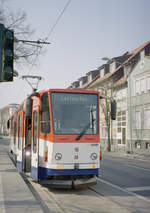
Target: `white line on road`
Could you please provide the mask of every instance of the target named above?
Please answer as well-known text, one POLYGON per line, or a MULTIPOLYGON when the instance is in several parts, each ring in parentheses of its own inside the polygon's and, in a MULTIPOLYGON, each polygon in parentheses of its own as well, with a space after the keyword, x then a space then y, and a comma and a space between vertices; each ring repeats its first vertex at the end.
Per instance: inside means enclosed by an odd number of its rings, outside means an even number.
POLYGON ((6 213, 5 208, 4 202, 4 198, 3 189, 2 182, 1 173, 0 176, 0 204, 1 202, 0 208, 0 212, 2 213, 6 213))
POLYGON ((131 195, 132 196, 136 196, 138 198, 150 203, 150 200, 146 198, 143 196, 137 194, 131 191, 126 190, 128 189, 122 188, 116 185, 102 179, 98 178, 98 182, 99 181, 110 186, 115 188, 126 193, 131 195))
POLYGON ((129 187, 125 189, 129 191, 131 192, 140 191, 150 191, 150 186, 145 186, 143 187, 129 187))
POLYGON ((126 164, 126 166, 134 168, 143 170, 144 171, 150 172, 150 169, 148 169, 136 166, 132 165, 126 164))

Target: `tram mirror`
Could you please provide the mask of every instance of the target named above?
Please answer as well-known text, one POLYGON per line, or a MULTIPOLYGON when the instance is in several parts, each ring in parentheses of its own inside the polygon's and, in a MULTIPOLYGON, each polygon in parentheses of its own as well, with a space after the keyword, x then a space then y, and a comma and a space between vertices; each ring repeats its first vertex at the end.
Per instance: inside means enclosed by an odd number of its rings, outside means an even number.
POLYGON ((117 107, 116 102, 114 99, 112 102, 111 100, 111 118, 112 120, 116 120, 116 111, 117 107))
POLYGON ((7 129, 11 128, 10 127, 10 120, 8 120, 7 123, 7 129))
POLYGON ((26 104, 26 114, 25 112, 26 117, 31 118, 32 116, 32 102, 33 102, 30 96, 28 99, 27 97, 26 104))

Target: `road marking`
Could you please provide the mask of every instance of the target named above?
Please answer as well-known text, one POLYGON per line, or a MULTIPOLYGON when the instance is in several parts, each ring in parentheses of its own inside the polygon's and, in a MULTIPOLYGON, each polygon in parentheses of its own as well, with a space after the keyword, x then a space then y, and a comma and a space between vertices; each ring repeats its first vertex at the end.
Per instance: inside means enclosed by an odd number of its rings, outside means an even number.
POLYGON ((150 186, 146 186, 142 187, 129 187, 125 189, 131 192, 132 192, 135 191, 133 192, 138 191, 148 191, 149 190, 150 192, 150 186))
POLYGON ((1 173, 0 176, 0 204, 1 202, 0 208, 0 212, 2 213, 6 213, 5 208, 4 202, 4 198, 3 189, 2 182, 1 173))
POLYGON ((131 167, 138 169, 144 170, 145 171, 150 172, 150 169, 148 169, 136 166, 132 165, 126 164, 126 166, 131 167))
POLYGON ((122 188, 116 185, 102 179, 98 178, 98 182, 99 181, 108 185, 119 190, 131 195, 132 196, 134 196, 145 201, 150 203, 150 200, 146 198, 143 196, 137 194, 131 191, 129 191, 125 188, 122 188))

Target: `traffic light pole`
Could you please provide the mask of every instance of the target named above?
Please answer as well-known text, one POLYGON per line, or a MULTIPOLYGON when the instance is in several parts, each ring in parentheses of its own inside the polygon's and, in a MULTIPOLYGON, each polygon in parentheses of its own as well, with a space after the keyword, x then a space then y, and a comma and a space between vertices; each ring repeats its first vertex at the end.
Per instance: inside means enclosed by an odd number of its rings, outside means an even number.
POLYGON ((13 66, 14 48, 14 34, 13 30, 10 30, 6 28, 5 27, 3 24, 0 24, 0 82, 6 82, 13 81, 13 66))
POLYGON ((0 82, 6 82, 13 81, 13 77, 19 76, 18 75, 18 73, 14 71, 13 64, 14 60, 17 56, 14 55, 14 42, 20 42, 27 43, 31 45, 36 44, 40 47, 39 45, 42 44, 51 44, 48 42, 39 40, 35 41, 27 40, 19 40, 14 37, 14 31, 7 28, 2 24, 0 22, 0 82))
POLYGON ((21 42, 25 43, 29 43, 33 44, 31 43, 38 44, 51 44, 48 42, 37 40, 38 41, 25 40, 20 40, 16 39, 15 42, 21 42))
POLYGON ((2 67, 2 43, 3 45, 2 38, 2 32, 3 26, 4 25, 0 24, 0 80, 1 82, 2 74, 3 74, 2 71, 3 70, 2 67))

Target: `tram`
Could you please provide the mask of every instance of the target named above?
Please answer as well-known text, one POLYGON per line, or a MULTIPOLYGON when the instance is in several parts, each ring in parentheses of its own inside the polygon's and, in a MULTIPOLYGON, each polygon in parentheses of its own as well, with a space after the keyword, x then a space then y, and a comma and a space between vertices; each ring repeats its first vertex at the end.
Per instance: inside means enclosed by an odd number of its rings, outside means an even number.
POLYGON ((25 173, 37 181, 44 184, 49 184, 56 187, 69 186, 73 187, 83 185, 95 184, 97 180, 97 176, 99 175, 100 161, 100 142, 99 113, 100 97, 99 92, 95 91, 67 89, 51 89, 49 90, 43 91, 33 94, 25 100, 18 108, 10 120, 10 135, 11 137, 10 150, 16 165, 17 169, 21 172, 25 173))

